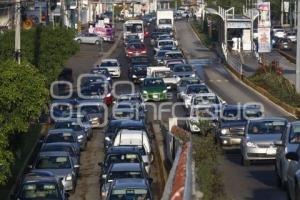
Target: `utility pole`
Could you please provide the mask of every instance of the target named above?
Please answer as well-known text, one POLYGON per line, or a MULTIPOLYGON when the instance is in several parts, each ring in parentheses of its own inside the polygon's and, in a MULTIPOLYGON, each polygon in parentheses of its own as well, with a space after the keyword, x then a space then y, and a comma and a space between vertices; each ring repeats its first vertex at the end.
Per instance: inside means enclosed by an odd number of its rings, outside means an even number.
POLYGON ((39 22, 41 25, 42 21, 42 2, 43 1, 39 0, 39 22))
POLYGON ((77 0, 77 30, 79 34, 81 31, 81 0, 77 0))
POLYGON ((21 18, 21 4, 20 0, 16 0, 15 9, 16 9, 15 12, 15 54, 16 60, 18 63, 19 65, 21 62, 21 32, 20 34, 21 30, 20 24, 21 18))
MULTIPOLYGON (((297 55, 296 64, 296 91, 299 95, 300 93, 300 42, 297 42, 297 46, 296 57, 297 55)), ((298 0, 297 13, 298 13, 297 18, 298 23, 297 26, 297 40, 300 41, 300 22, 299 24, 300 20, 300 0, 298 0)))
POLYGON ((283 0, 281 0, 281 26, 283 26, 284 22, 284 9, 283 0))
POLYGON ((60 13, 61 17, 60 15, 61 21, 60 19, 61 26, 64 26, 65 24, 65 0, 61 0, 61 4, 60 13))

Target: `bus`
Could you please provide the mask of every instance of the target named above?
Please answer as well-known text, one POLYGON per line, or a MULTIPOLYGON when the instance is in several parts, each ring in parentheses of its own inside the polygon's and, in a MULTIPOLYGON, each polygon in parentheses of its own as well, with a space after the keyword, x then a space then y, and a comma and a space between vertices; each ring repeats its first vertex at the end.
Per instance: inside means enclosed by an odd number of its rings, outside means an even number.
POLYGON ((138 36, 142 43, 143 41, 144 43, 144 25, 142 20, 127 20, 123 25, 123 33, 124 41, 128 35, 138 35, 138 36))

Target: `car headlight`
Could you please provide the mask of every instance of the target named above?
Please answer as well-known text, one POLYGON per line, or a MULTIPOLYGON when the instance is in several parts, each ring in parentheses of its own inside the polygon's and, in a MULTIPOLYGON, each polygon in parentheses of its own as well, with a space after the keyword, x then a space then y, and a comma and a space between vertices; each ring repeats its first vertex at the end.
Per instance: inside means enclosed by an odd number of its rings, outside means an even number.
POLYGON ((70 174, 68 174, 65 179, 67 181, 71 181, 72 179, 72 175, 70 174))
POLYGON ((191 77, 195 77, 197 75, 193 74, 192 73, 191 77))
POLYGON ((78 140, 83 139, 83 135, 80 135, 76 138, 78 138, 78 140))
POLYGON ((227 129, 221 129, 221 134, 225 135, 226 134, 230 131, 227 129))
POLYGON ((91 121, 96 121, 100 118, 97 117, 95 117, 91 119, 93 120, 91 121))
POLYGON ((137 78, 137 76, 136 75, 132 75, 132 78, 137 78))
POLYGON ((111 81, 111 77, 107 77, 108 82, 110 79, 111 81))
POLYGON ((256 144, 250 141, 249 141, 245 144, 249 147, 256 147, 256 144))
POLYGON ((163 93, 166 93, 167 91, 168 90, 163 90, 163 93))
POLYGON ((111 97, 111 93, 110 93, 105 96, 107 97, 111 97))
POLYGON ((148 92, 144 90, 143 93, 143 94, 147 94, 148 92))

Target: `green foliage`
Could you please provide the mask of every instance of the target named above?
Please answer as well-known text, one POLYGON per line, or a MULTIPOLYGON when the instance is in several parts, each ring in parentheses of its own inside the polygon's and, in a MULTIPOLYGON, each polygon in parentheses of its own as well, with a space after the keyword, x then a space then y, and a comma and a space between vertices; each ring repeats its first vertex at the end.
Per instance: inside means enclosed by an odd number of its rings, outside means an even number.
POLYGON ((220 162, 221 152, 217 145, 215 143, 214 135, 213 131, 214 127, 207 121, 199 121, 198 125, 204 134, 197 136, 193 135, 192 139, 193 149, 193 158, 195 162, 196 169, 196 173, 197 177, 196 178, 197 184, 200 188, 200 189, 204 194, 203 200, 218 200, 225 199, 224 196, 225 195, 224 190, 223 179, 222 174, 218 168, 220 162))
POLYGON ((205 46, 209 48, 212 46, 212 42, 207 33, 207 20, 206 20, 205 19, 203 23, 199 21, 194 21, 192 22, 192 26, 196 33, 199 37, 204 46, 205 46), (206 22, 206 25, 205 23, 206 22))
POLYGON ((281 69, 271 64, 272 65, 265 66, 258 69, 254 75, 249 78, 249 80, 268 91, 270 94, 284 102, 292 106, 296 107, 300 107, 300 95, 296 93, 295 87, 290 82, 290 81, 285 78, 282 74, 282 73, 281 69))
POLYGON ((180 7, 182 6, 182 1, 180 0, 172 0, 170 3, 170 8, 176 8, 176 5, 178 9, 180 7), (177 2, 177 5, 176 4, 177 2))
MULTIPOLYGON (((34 65, 43 74, 47 77, 47 83, 48 85, 57 78, 61 71, 63 70, 64 64, 69 57, 74 54, 79 50, 79 45, 73 40, 75 33, 73 30, 62 27, 55 27, 54 29, 50 27, 38 27, 28 30, 23 30, 21 34, 21 39, 22 59, 27 61, 34 65)), ((14 31, 10 31, 0 36, 0 60, 5 60, 14 58, 14 31)))
POLYGON ((41 108, 44 106, 48 96, 48 91, 45 82, 45 77, 39 73, 39 71, 33 66, 27 62, 23 62, 20 66, 14 61, 9 60, 0 62, 0 111, 0 169, 0 185, 4 184, 10 174, 10 166, 13 161, 13 154, 9 150, 9 136, 17 132, 26 132, 31 122, 39 117, 41 113, 41 108))

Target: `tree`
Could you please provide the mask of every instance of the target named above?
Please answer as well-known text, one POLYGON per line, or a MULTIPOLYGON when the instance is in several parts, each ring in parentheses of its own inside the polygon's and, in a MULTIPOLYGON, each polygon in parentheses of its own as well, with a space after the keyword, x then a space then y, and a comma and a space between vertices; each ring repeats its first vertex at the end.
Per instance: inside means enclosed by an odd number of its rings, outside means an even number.
POLYGON ((19 132, 26 132, 28 129, 31 122, 35 120, 40 116, 42 108, 46 103, 48 96, 48 90, 46 86, 46 78, 32 65, 27 62, 24 62, 19 65, 13 60, 9 60, 0 62, 0 111, 0 170, 0 185, 5 183, 10 174, 10 166, 13 162, 13 153, 9 151, 9 136, 14 133, 19 132))

